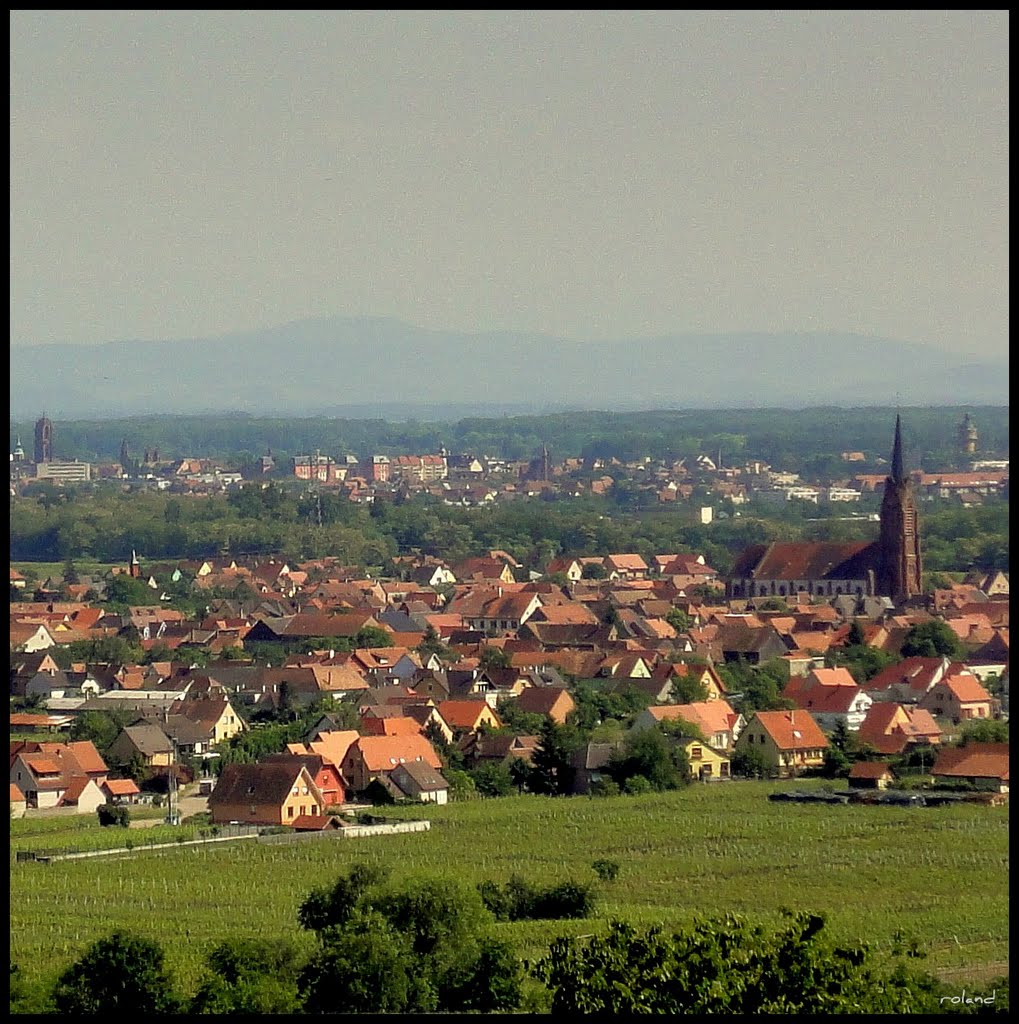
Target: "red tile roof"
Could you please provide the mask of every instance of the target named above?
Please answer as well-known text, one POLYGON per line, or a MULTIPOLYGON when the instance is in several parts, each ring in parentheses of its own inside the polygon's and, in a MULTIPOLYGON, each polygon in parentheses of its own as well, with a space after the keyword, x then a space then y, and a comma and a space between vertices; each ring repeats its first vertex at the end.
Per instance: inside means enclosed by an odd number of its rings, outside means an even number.
POLYGON ((822 731, 810 714, 803 711, 758 711, 754 717, 771 737, 780 750, 820 749, 828 747, 828 742, 822 731))

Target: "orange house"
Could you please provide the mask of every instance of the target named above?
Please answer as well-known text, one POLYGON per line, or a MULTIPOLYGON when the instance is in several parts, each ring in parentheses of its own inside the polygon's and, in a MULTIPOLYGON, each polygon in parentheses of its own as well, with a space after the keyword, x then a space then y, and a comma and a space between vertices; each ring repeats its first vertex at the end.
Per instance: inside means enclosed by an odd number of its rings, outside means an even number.
POLYGON ((322 816, 325 810, 325 799, 305 765, 287 761, 248 764, 230 764, 225 767, 208 801, 212 823, 238 822, 261 825, 292 825, 295 819, 303 815, 322 816))

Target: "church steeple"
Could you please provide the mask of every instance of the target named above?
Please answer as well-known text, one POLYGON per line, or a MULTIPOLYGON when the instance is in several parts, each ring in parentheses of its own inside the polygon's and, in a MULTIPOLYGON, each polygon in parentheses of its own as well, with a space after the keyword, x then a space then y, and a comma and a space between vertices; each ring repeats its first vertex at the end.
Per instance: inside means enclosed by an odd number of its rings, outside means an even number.
POLYGON ((904 468, 901 432, 901 418, 897 415, 890 475, 886 477, 880 515, 879 562, 877 569, 877 592, 899 604, 922 593, 922 570, 918 514, 912 483, 904 468))
POLYGON ((898 485, 903 485, 906 481, 906 477, 904 472, 903 463, 901 435, 901 417, 897 415, 896 420, 892 459, 891 479, 898 485))

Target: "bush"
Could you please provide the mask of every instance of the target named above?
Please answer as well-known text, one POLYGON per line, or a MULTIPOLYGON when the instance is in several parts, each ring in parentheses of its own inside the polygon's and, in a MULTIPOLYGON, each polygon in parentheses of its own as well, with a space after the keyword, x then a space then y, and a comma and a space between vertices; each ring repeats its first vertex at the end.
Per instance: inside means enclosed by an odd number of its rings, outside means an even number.
POLYGON ((500 921, 512 921, 532 919, 566 919, 587 917, 594 911, 595 897, 592 887, 570 881, 546 888, 531 885, 519 876, 513 875, 503 888, 488 879, 477 886, 485 907, 500 921))
POLYGON ((601 881, 608 882, 615 880, 619 873, 620 869, 620 865, 618 862, 606 859, 598 859, 592 863, 592 867, 595 872, 601 881))
POLYGON ((129 827, 130 817, 128 808, 124 805, 105 804, 97 807, 97 813, 99 824, 104 827, 114 826, 129 827))

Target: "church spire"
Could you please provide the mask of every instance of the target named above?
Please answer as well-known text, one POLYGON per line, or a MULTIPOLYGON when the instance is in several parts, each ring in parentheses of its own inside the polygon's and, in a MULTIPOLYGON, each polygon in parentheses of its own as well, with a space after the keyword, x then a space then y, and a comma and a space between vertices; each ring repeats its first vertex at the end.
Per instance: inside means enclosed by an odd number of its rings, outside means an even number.
POLYGON ((897 484, 901 484, 906 482, 903 461, 901 435, 901 417, 897 414, 892 457, 891 479, 897 484))

